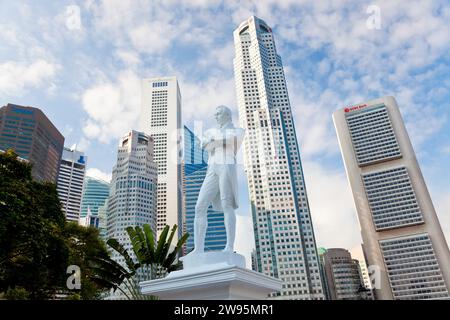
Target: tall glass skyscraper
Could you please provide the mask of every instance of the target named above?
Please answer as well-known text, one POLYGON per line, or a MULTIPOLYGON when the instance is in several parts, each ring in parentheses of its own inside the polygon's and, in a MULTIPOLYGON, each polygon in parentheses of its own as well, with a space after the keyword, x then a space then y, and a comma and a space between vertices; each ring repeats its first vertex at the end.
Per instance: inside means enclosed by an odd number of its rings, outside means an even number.
MULTIPOLYGON (((87 176, 84 182, 83 192, 81 204, 81 211, 80 216, 83 218, 88 215, 88 208, 90 211, 90 221, 85 222, 88 224, 95 227, 100 229, 100 219, 99 208, 105 205, 107 199, 109 195, 110 185, 108 182, 91 177, 87 176)), ((105 230, 100 230, 101 234, 105 230)))
POLYGON ((39 181, 48 181, 53 183, 57 182, 60 163, 64 145, 64 137, 40 109, 11 104, 9 104, 0 108, 0 150, 13 149, 22 158, 28 161, 33 165, 32 170, 32 174, 33 178, 39 181))
POLYGON ((376 271, 380 278, 380 285, 374 289, 376 299, 416 300, 429 299, 450 299, 450 253, 422 173, 395 99, 388 96, 340 109, 333 114, 334 121, 348 178, 352 191, 360 223, 364 254, 371 269, 376 271))
POLYGON ((244 140, 244 165, 248 182, 255 237, 257 267, 258 271, 284 280, 282 290, 276 295, 282 299, 324 299, 320 270, 314 234, 294 124, 281 58, 277 53, 272 29, 262 20, 253 16, 241 23, 234 33, 235 54, 234 65, 237 100, 239 111, 240 126, 246 130, 246 136, 244 140))
MULTIPOLYGON (((183 211, 183 231, 188 232, 190 236, 187 241, 184 252, 189 253, 194 247, 194 226, 195 208, 200 189, 206 176, 207 168, 207 152, 201 148, 200 141, 190 129, 184 126, 184 162, 183 169, 184 173, 183 186, 183 198, 184 202, 183 211)), ((222 250, 226 244, 226 236, 223 212, 213 210, 211 205, 208 210, 208 226, 205 241, 205 251, 222 250)))

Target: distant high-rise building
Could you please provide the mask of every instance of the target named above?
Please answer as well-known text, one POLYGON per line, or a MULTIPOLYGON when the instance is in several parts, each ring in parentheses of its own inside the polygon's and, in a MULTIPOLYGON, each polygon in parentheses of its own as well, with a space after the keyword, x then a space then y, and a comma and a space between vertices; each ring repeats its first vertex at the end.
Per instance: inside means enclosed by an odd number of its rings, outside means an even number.
POLYGON ((79 218, 79 225, 86 227, 93 227, 98 228, 98 217, 93 217, 90 209, 88 206, 88 210, 86 215, 82 217, 79 218))
POLYGON ((154 138, 154 160, 158 166, 158 179, 157 204, 158 208, 157 221, 157 228, 160 232, 166 224, 172 226, 176 224, 179 226, 178 235, 182 233, 182 191, 181 170, 182 148, 181 107, 181 96, 180 91, 176 77, 163 77, 159 78, 145 79, 142 82, 142 99, 141 130, 154 138))
POLYGON ((282 299, 324 299, 315 239, 301 163, 299 150, 281 57, 277 53, 272 29, 261 19, 253 16, 241 23, 234 33, 235 54, 234 68, 240 126, 247 130, 244 142, 244 166, 247 176, 253 221, 258 271, 280 279, 284 282, 281 292, 275 295, 282 299))
MULTIPOLYGON (((98 179, 92 177, 86 176, 84 180, 84 184, 81 205, 81 212, 80 217, 84 219, 83 221, 89 225, 100 229, 101 221, 99 210, 100 207, 104 206, 109 195, 110 185, 108 182, 98 179), (89 219, 85 220, 88 215, 88 211, 90 211, 89 219)), ((99 232, 105 234, 105 228, 99 232)))
MULTIPOLYGON (((183 194, 183 231, 190 234, 186 243, 185 253, 189 253, 194 247, 194 226, 195 208, 199 193, 207 172, 207 152, 201 148, 201 144, 199 140, 192 131, 185 126, 184 129, 184 163, 183 194)), ((208 226, 205 241, 205 251, 222 250, 226 244, 226 235, 223 212, 219 211, 214 211, 211 205, 208 209, 207 218, 208 226)))
POLYGON ((384 97, 335 111, 333 117, 343 158, 358 214, 363 242, 363 250, 370 268, 378 269, 381 282, 379 287, 373 288, 377 299, 449 299, 450 275, 450 255, 448 246, 443 233, 397 104, 393 97, 384 97))
POLYGON ((97 215, 98 227, 99 233, 102 239, 107 240, 107 220, 108 222, 107 212, 108 204, 106 200, 104 205, 99 207, 97 211, 97 215))
POLYGON ((322 284, 324 295, 326 300, 331 300, 331 295, 327 284, 327 280, 325 270, 324 256, 327 251, 327 249, 322 247, 317 248, 320 265, 320 269, 322 284))
MULTIPOLYGON (((110 194, 107 200, 107 237, 117 239, 130 253, 133 249, 126 230, 127 227, 142 226, 147 223, 156 233, 156 201, 157 179, 157 167, 153 159, 153 139, 148 135, 133 130, 122 138, 118 149, 117 162, 113 169, 110 190, 110 194)), ((124 263, 123 258, 114 251, 112 254, 113 259, 120 263, 124 263)))
POLYGON ((358 260, 352 258, 350 254, 347 250, 338 248, 332 248, 326 250, 323 254, 323 267, 325 276, 326 286, 328 290, 329 297, 328 298, 332 300, 357 300, 366 299, 363 290, 365 289, 359 266, 358 260))
POLYGON ((57 185, 57 189, 62 208, 67 220, 78 222, 80 215, 83 187, 83 183, 85 174, 87 157, 85 157, 84 153, 75 149, 68 148, 64 148, 59 170, 57 185))
POLYGON ((28 107, 11 104, 9 104, 0 108, 0 149, 4 150, 13 149, 22 158, 29 161, 33 165, 32 172, 33 178, 39 181, 57 182, 59 167, 64 145, 64 137, 40 109, 32 107, 28 107))
POLYGON ((256 250, 252 250, 251 255, 251 269, 254 271, 258 271, 257 268, 258 263, 257 262, 256 254, 256 250))
POLYGON ((366 258, 363 251, 362 245, 356 248, 355 248, 350 252, 353 258, 357 260, 358 260, 362 278, 363 279, 363 283, 366 290, 367 299, 369 300, 373 300, 373 294, 372 290, 373 286, 372 285, 372 281, 370 277, 371 275, 367 266, 366 259, 366 258))

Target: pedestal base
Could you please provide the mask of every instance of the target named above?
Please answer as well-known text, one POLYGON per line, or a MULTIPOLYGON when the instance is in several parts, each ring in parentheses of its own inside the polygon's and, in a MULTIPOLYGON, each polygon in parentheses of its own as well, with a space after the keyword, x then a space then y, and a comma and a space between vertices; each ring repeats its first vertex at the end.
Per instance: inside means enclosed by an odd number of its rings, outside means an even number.
POLYGON ((142 293, 147 294, 156 295, 162 300, 258 300, 267 298, 269 293, 281 290, 281 281, 254 271, 237 267, 227 267, 220 269, 179 275, 140 283, 142 293))
POLYGON ((199 272, 200 270, 204 270, 219 269, 223 267, 232 266, 240 267, 245 269, 245 256, 232 252, 216 251, 208 251, 210 252, 196 253, 191 253, 179 259, 183 262, 183 270, 178 271, 170 273, 169 276, 172 276, 194 272, 199 272))
POLYGON ((245 269, 245 258, 241 255, 233 253, 221 252, 207 252, 202 254, 188 255, 182 258, 184 269, 170 273, 166 278, 147 281, 139 283, 143 294, 155 295, 164 300, 257 300, 267 298, 268 294, 274 292, 281 290, 281 280, 250 270, 245 269))

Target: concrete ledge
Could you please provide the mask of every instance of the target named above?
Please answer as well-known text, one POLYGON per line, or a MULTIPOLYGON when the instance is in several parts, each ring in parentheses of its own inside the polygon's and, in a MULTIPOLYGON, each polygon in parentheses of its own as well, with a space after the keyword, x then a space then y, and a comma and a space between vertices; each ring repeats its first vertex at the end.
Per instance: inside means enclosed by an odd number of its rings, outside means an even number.
POLYGON ((269 293, 281 291, 282 281, 278 279, 250 270, 234 266, 227 266, 219 268, 217 264, 215 269, 202 267, 195 270, 191 269, 186 272, 183 270, 171 273, 169 277, 139 283, 143 294, 149 294, 158 296, 163 300, 251 300, 265 299, 269 293))

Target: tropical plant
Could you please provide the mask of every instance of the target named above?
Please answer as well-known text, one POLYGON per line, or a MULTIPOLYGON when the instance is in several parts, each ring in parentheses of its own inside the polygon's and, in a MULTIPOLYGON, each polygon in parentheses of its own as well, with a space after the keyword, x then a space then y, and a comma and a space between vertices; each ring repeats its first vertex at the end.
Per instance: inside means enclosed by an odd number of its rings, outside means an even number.
POLYGON ((165 226, 159 237, 158 242, 155 244, 153 233, 149 225, 144 225, 143 228, 139 227, 128 227, 126 230, 129 236, 133 249, 133 251, 140 264, 144 269, 146 275, 148 275, 148 280, 160 278, 164 277, 168 273, 181 269, 182 263, 176 259, 189 235, 188 233, 184 234, 178 241, 173 250, 169 253, 170 247, 177 229, 176 225, 173 226, 168 239, 167 238, 169 231, 169 226, 165 226))
POLYGON ((130 227, 126 229, 132 245, 132 253, 128 252, 120 242, 113 238, 107 240, 107 245, 113 249, 124 259, 126 267, 111 258, 99 257, 91 260, 92 266, 94 273, 92 279, 102 286, 109 289, 121 291, 127 299, 133 300, 154 299, 158 297, 143 295, 140 290, 136 279, 138 275, 143 281, 165 277, 170 272, 180 269, 182 265, 176 259, 189 235, 186 233, 180 238, 174 248, 170 251, 171 244, 178 226, 174 225, 170 231, 170 226, 166 226, 161 233, 157 242, 151 228, 147 223, 142 226, 130 227))
POLYGON ((119 244, 122 255, 125 259, 127 267, 125 267, 110 257, 96 257, 90 259, 91 268, 94 273, 90 276, 93 281, 103 288, 113 290, 114 293, 117 290, 121 291, 124 296, 129 300, 143 300, 148 298, 140 293, 135 277, 139 265, 134 263, 128 253, 123 246, 119 244))

